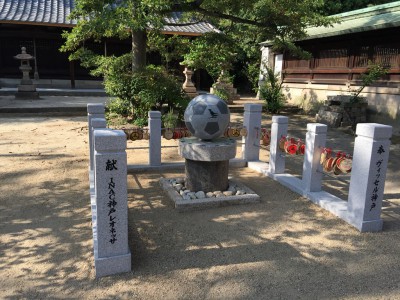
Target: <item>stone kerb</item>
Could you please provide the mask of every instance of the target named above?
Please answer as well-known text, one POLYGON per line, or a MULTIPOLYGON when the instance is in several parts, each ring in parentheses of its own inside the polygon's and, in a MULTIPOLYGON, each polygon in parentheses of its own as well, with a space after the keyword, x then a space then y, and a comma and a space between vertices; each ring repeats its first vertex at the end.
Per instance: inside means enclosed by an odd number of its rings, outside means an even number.
POLYGON ((123 272, 129 272, 131 269, 131 255, 128 244, 128 218, 127 195, 127 159, 125 150, 126 148, 126 136, 124 132, 119 130, 94 130, 94 154, 95 162, 94 166, 95 178, 95 207, 92 206, 93 219, 94 247, 95 265, 96 277, 100 277, 123 272))

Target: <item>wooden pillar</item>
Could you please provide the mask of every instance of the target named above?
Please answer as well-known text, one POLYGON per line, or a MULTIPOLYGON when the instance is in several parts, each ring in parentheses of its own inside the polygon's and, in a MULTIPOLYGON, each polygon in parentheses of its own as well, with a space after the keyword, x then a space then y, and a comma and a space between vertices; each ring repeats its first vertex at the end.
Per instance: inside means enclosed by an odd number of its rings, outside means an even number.
POLYGON ((75 74, 74 61, 72 61, 74 60, 70 61, 70 74, 71 88, 74 89, 75 87, 75 74))

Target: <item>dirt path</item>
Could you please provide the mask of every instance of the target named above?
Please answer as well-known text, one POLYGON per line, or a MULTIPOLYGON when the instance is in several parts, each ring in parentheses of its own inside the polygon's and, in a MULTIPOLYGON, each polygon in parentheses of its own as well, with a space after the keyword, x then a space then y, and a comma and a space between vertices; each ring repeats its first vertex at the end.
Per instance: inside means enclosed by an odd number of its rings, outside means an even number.
MULTIPOLYGON (((400 299, 400 196, 397 178, 399 168, 393 170, 387 183, 388 191, 384 209, 385 231, 375 234, 361 234, 347 224, 273 181, 247 169, 231 170, 231 174, 261 195, 263 201, 259 204, 220 208, 188 213, 176 213, 158 186, 158 178, 182 175, 178 172, 153 172, 129 175, 129 232, 134 272, 97 280, 94 278, 87 167, 88 159, 86 117, 54 118, 40 117, 32 118, 0 118, 0 258, 0 299, 256 299, 400 299)), ((130 159, 146 162, 146 153, 137 151, 130 159)), ((163 153, 165 158, 177 159, 175 149, 163 153)))

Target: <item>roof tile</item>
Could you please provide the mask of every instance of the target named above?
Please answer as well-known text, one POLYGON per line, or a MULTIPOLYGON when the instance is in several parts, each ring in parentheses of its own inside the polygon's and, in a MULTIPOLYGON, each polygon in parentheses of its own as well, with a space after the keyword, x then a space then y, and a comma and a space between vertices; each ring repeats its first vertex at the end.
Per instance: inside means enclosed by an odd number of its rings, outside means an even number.
MULTIPOLYGON (((0 23, 36 23, 39 25, 43 25, 47 24, 58 25, 61 27, 67 27, 76 24, 76 20, 67 19, 74 6, 74 0, 0 0, 0 23)), ((164 26, 164 31, 170 33, 202 34, 208 32, 219 31, 209 23, 203 22, 181 26, 175 25, 172 24, 178 24, 182 14, 178 12, 175 12, 165 19, 169 25, 164 26)))

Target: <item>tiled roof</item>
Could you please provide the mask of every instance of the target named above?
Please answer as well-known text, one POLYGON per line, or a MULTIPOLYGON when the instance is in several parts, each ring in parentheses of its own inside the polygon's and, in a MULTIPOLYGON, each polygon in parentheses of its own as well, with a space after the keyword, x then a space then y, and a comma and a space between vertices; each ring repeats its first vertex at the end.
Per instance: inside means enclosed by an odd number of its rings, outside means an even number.
POLYGON ((332 16, 337 18, 341 21, 335 24, 331 27, 312 27, 307 29, 308 39, 312 39, 346 34, 360 32, 368 31, 400 26, 400 1, 398 1, 389 3, 352 11, 332 16))
POLYGON ((73 0, 0 0, 0 23, 32 23, 53 25, 66 26, 71 26, 77 23, 76 22, 67 18, 71 11, 74 5, 73 0))
MULTIPOLYGON (((306 32, 308 36, 302 40, 315 39, 334 36, 338 36, 353 33, 369 31, 387 28, 400 27, 400 1, 396 1, 390 3, 379 5, 335 15, 331 16, 339 19, 339 23, 332 24, 332 26, 328 27, 318 26, 320 27, 311 27, 307 28, 306 32)), ((260 44, 267 46, 272 45, 272 41, 267 41, 260 44)))
MULTIPOLYGON (((19 23, 67 27, 74 26, 77 22, 74 20, 69 20, 68 16, 75 5, 73 0, 0 0, 0 23, 19 23)), ((217 31, 212 25, 206 22, 202 22, 190 24, 183 26, 177 26, 171 24, 179 24, 181 13, 172 13, 170 17, 166 18, 167 23, 170 24, 164 27, 164 32, 172 34, 180 34, 199 35, 208 32, 217 31)))
POLYGON ((164 31, 170 33, 177 33, 175 34, 186 33, 201 34, 209 32, 219 32, 217 29, 210 24, 206 22, 202 22, 196 23, 191 24, 190 21, 183 23, 187 23, 190 25, 179 26, 175 26, 171 24, 179 24, 179 20, 181 19, 182 14, 178 12, 173 12, 170 17, 165 18, 167 24, 164 28, 164 31))

